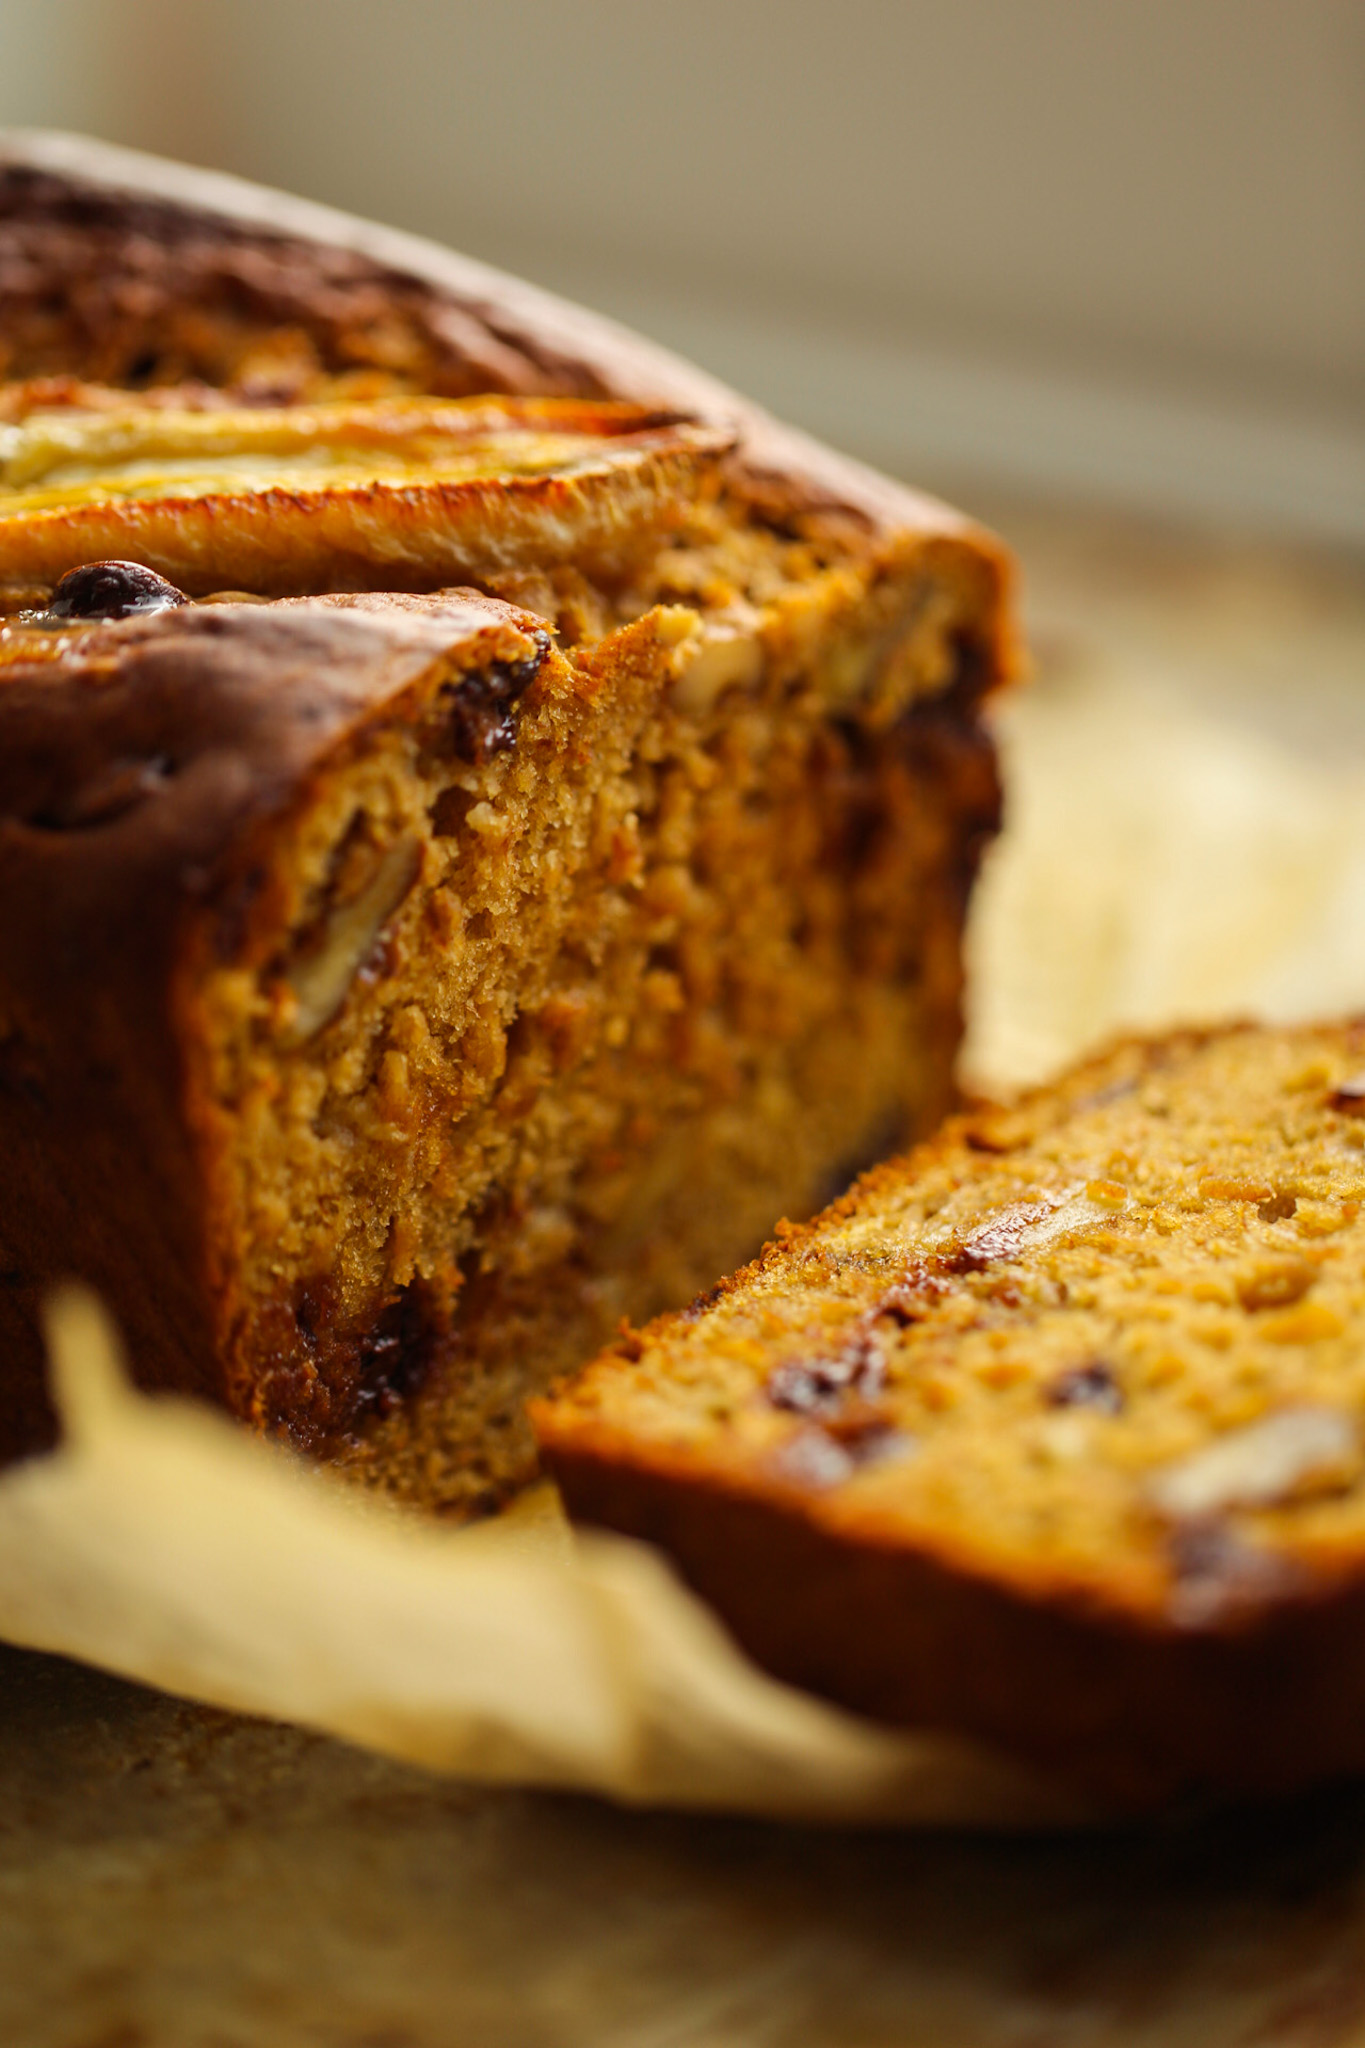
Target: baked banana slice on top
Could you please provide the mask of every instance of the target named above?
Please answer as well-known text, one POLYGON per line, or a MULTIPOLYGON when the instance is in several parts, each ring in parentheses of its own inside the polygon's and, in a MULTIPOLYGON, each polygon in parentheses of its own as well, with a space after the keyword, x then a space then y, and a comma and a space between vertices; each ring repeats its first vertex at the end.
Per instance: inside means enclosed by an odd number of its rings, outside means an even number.
POLYGON ((632 406, 561 400, 433 400, 406 398, 285 408, 114 406, 102 403, 33 410, 0 429, 0 579, 17 583, 53 582, 73 567, 104 557, 134 559, 198 596, 228 586, 270 595, 344 588, 426 588, 501 571, 572 561, 584 569, 618 570, 680 520, 687 504, 711 487, 734 434, 632 406))

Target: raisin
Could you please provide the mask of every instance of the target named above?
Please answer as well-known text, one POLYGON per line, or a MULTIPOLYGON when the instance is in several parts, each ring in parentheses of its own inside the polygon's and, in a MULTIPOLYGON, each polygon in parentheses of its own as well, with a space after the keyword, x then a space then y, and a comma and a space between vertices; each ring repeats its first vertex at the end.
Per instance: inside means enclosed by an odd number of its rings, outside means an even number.
POLYGON ((538 674, 551 645, 548 633, 538 632, 534 636, 534 652, 527 659, 492 663, 485 671, 467 674, 450 687, 451 708, 449 721, 456 756, 476 766, 484 765, 496 754, 514 746, 517 726, 512 714, 514 706, 538 674))
POLYGON ((1112 1414, 1120 1413, 1125 1404, 1124 1393, 1112 1370, 1103 1360, 1095 1359, 1062 1372, 1046 1388, 1046 1398, 1049 1405, 1058 1407, 1081 1406, 1112 1414))
POLYGON ((56 586, 48 607, 49 615, 59 618, 88 619, 120 619, 138 612, 154 612, 187 604, 186 595, 151 569, 137 563, 113 560, 85 564, 68 572, 56 586))
POLYGON ((834 1356, 814 1360, 788 1361, 778 1365, 768 1377, 766 1391, 771 1405, 795 1413, 815 1415, 837 1412, 849 1395, 871 1396, 880 1390, 884 1370, 880 1354, 870 1334, 860 1334, 834 1356))

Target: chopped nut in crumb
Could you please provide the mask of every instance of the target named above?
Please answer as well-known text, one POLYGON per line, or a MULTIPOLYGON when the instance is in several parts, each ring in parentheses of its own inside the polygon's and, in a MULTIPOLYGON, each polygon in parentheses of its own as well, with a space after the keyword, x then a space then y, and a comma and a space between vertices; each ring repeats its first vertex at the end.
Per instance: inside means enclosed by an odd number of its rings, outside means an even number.
POLYGON ((1146 1488, 1149 1500, 1160 1513, 1171 1518, 1195 1518, 1239 1508, 1264 1508, 1352 1482, 1360 1470, 1360 1432, 1356 1420, 1339 1409, 1319 1405, 1282 1409, 1263 1420, 1225 1434, 1154 1476, 1146 1488))

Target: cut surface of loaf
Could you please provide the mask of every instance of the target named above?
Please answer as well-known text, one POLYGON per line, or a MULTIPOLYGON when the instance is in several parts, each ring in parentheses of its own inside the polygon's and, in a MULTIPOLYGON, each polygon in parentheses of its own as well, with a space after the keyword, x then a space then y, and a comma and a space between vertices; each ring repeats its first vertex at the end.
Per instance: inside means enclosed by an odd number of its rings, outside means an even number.
POLYGON ((212 185, 212 205, 179 200, 180 172, 96 150, 80 170, 30 141, 0 155, 0 660, 0 1453, 45 1440, 39 1319, 45 1290, 74 1271, 111 1299, 144 1382, 204 1390, 250 1422, 408 1498, 462 1512, 491 1504, 535 1469, 522 1396, 599 1347, 619 1321, 678 1303, 757 1247, 780 1213, 808 1213, 861 1162, 943 1113, 960 1026, 961 932, 975 866, 997 823, 998 788, 982 703, 1011 666, 1008 565, 993 543, 953 515, 808 446, 659 351, 448 254, 365 229, 366 252, 302 236, 292 203, 212 185))
POLYGON ((574 1514, 662 1543, 759 1660, 781 1675, 877 1717, 985 1737, 1108 1798, 1139 1804, 1185 1792, 1273 1792, 1365 1765, 1365 1023, 1313 1029, 1237 1029, 1122 1045, 1017 1105, 960 1114, 909 1158, 876 1169, 811 1226, 785 1229, 756 1263, 685 1310, 625 1337, 535 1413, 542 1448, 574 1514))

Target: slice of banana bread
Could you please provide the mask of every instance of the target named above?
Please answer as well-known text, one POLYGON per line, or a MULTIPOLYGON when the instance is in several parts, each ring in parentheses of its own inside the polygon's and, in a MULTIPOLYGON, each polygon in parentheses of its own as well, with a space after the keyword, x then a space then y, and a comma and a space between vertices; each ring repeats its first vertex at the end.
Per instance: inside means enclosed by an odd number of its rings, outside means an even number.
POLYGON ((1123 1045, 1014 1107, 960 1114, 910 1157, 876 1169, 810 1227, 783 1229, 757 1262, 683 1311, 624 1337, 572 1384, 535 1408, 539 1440, 573 1514, 662 1543, 758 1660, 782 1676, 879 1718, 982 1736, 1110 1798, 1139 1803, 1185 1791, 1274 1792, 1365 1765, 1365 1022, 1310 1029, 1233 1029, 1123 1045))

